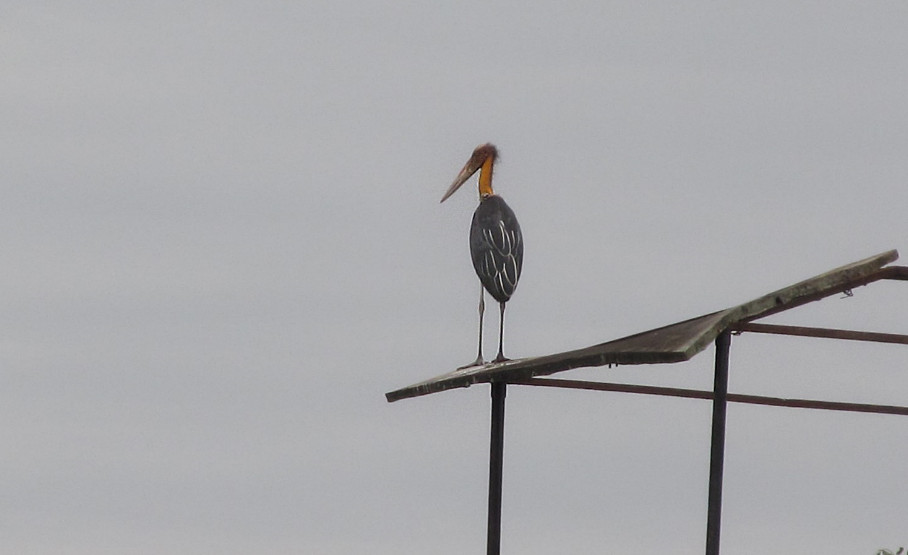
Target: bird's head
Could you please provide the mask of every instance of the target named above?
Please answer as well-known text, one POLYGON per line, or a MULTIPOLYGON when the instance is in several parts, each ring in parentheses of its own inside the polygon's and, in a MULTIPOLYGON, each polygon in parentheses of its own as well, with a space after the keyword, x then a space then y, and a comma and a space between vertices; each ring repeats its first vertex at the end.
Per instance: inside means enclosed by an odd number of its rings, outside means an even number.
POLYGON ((498 156, 497 148, 490 143, 486 143, 477 147, 473 152, 470 158, 464 166, 444 195, 441 200, 442 203, 448 198, 465 182, 474 174, 481 169, 479 189, 481 198, 493 194, 491 183, 491 177, 493 165, 498 156))

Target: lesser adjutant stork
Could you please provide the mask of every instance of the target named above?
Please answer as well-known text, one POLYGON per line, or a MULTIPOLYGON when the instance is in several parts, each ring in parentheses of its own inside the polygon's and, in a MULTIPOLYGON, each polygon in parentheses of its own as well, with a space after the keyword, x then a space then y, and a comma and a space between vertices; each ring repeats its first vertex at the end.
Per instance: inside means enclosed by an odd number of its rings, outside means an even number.
POLYGON ((482 342, 483 318, 485 306, 483 288, 500 304, 499 350, 494 362, 509 360, 503 354, 503 337, 505 305, 514 292, 521 272, 523 256, 523 239, 519 224, 514 213, 501 197, 495 194, 492 187, 493 167, 498 155, 496 147, 489 143, 476 148, 472 155, 442 198, 442 203, 479 170, 479 189, 480 203, 473 216, 470 232, 470 249, 474 268, 481 282, 479 309, 479 345, 477 360, 469 366, 484 364, 482 353, 482 342))

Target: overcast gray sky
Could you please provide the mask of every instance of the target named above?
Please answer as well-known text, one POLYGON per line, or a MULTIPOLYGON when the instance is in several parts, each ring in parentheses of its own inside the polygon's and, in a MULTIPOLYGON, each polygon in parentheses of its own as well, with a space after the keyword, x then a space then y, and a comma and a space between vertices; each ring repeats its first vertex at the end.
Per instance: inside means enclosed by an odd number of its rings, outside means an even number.
MULTIPOLYGON (((520 217, 526 245, 523 277, 507 311, 506 353, 517 358, 583 347, 734 305, 840 265, 893 248, 908 249, 908 3, 774 1, 754 3, 675 2, 307 2, 12 3, 0 16, 2 159, 0 309, 0 536, 4 554, 481 553, 485 547, 489 388, 478 387, 388 404, 383 393, 450 370, 475 356, 476 285, 466 235, 477 198, 473 181, 442 206, 437 201, 477 144, 494 141, 502 152, 494 185, 520 217)), ((509 390, 502 545, 505 553, 703 553, 710 407, 703 401, 513 388, 509 390)), ((722 553, 867 553, 908 544, 908 419, 733 405, 729 408, 722 553)), ((730 388, 733 392, 908 405, 908 354, 903 347, 743 335, 732 346, 730 388)), ((905 284, 881 283, 777 317, 772 321, 905 333, 905 284)), ((573 376, 695 388, 711 387, 711 348, 687 364, 573 372, 573 376)), ((490 310, 485 353, 494 354, 496 313, 490 310)))

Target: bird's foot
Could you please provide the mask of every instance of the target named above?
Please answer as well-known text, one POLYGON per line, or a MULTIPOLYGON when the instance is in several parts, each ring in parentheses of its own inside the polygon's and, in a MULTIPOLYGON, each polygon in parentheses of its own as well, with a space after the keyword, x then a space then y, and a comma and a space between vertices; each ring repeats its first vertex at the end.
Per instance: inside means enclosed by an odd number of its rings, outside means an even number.
POLYGON ((480 355, 476 360, 466 365, 458 367, 458 370, 460 370, 473 367, 482 366, 486 364, 484 360, 480 355))
POLYGON ((491 362, 497 363, 509 361, 512 360, 502 355, 504 354, 499 353, 499 355, 491 362))

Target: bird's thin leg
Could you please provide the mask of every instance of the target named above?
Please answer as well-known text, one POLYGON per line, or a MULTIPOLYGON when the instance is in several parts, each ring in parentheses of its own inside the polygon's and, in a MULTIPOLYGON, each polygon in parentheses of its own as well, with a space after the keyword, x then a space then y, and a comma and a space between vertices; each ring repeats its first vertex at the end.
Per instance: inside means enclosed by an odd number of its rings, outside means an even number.
POLYGON ((482 353, 483 331, 483 325, 485 305, 484 298, 484 290, 482 284, 480 284, 479 316, 479 324, 478 347, 478 355, 476 361, 476 365, 480 365, 484 364, 482 353))
POLYGON ((500 302, 500 320, 499 343, 499 347, 498 354, 494 361, 495 362, 501 362, 505 361, 510 360, 503 355, 503 332, 504 326, 505 302, 500 302))
POLYGON ((464 366, 460 367, 460 369, 476 366, 480 366, 485 364, 482 354, 483 326, 483 320, 485 307, 484 298, 484 290, 482 284, 480 284, 479 316, 479 330, 478 353, 477 359, 473 362, 464 366))

